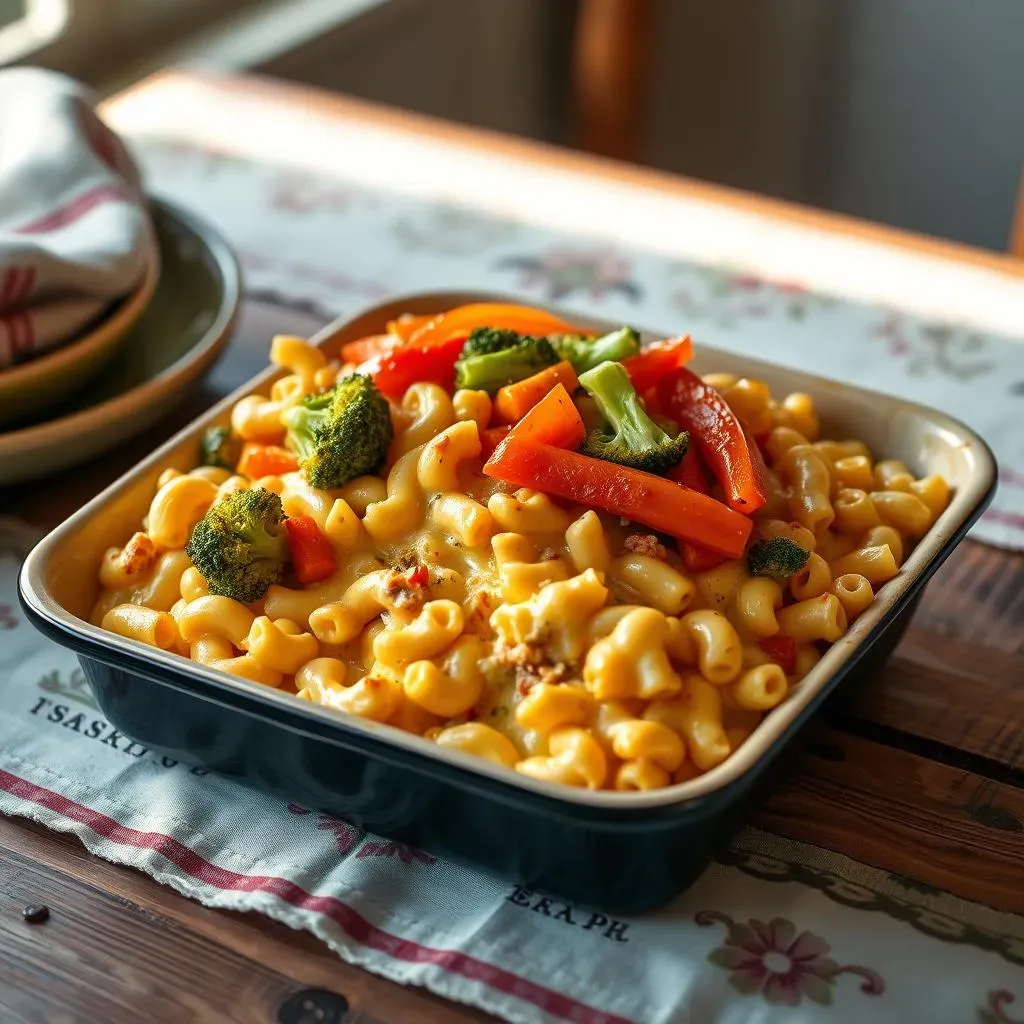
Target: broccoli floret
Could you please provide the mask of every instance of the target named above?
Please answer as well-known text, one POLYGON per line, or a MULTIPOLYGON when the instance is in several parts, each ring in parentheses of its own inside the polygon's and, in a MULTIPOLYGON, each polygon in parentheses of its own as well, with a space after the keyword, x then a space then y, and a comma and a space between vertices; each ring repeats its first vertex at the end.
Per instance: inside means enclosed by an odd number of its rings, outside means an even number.
POLYGON ((322 489, 336 488, 359 476, 374 473, 383 465, 393 436, 393 428, 388 403, 370 376, 356 373, 341 378, 333 389, 317 395, 306 396, 301 403, 287 410, 281 418, 287 429, 288 441, 299 456, 302 470, 308 482, 314 487, 322 489))
POLYGON ((768 576, 783 582, 804 568, 810 553, 787 537, 777 537, 755 542, 748 551, 747 558, 749 572, 755 576, 768 576))
POLYGON ((646 413, 625 369, 617 362, 607 361, 579 376, 579 382, 593 399, 604 421, 604 425, 589 433, 580 449, 583 454, 653 473, 662 473, 681 461, 688 447, 689 437, 684 431, 673 437, 660 428, 646 413))
POLYGON ((229 427, 210 427, 204 433, 201 444, 201 457, 203 465, 227 469, 234 472, 241 454, 242 444, 241 439, 234 435, 229 427))
POLYGON ((560 359, 569 361, 577 374, 586 372, 606 361, 617 362, 637 354, 640 350, 640 341, 638 333, 631 327, 626 326, 597 338, 573 335, 553 336, 549 339, 560 359))
POLYGON ((472 331, 461 352, 461 359, 495 353, 517 346, 522 340, 524 336, 513 330, 485 327, 480 327, 472 331))
POLYGON ((259 599, 271 585, 281 578, 288 554, 287 541, 282 525, 285 519, 281 499, 268 489, 235 490, 210 508, 194 528, 185 550, 213 593, 246 603, 259 599))
POLYGON ((523 335, 514 331, 486 328, 476 328, 470 335, 456 364, 455 387, 483 390, 493 393, 506 385, 523 379, 559 361, 559 357, 547 339, 523 335))

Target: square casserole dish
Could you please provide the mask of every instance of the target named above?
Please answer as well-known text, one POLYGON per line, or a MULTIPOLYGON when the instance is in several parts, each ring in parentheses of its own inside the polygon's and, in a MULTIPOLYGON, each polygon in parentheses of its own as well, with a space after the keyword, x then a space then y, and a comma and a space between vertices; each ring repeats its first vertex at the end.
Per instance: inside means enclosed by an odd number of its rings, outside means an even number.
MULTIPOLYGON (((911 554, 898 577, 883 587, 874 603, 727 761, 695 780, 654 791, 624 793, 575 790, 540 782, 390 727, 347 716, 106 632, 86 621, 98 590, 97 570, 105 548, 122 544, 145 514, 163 469, 189 470, 197 464, 199 436, 210 425, 228 423, 231 406, 246 394, 266 392, 282 372, 272 367, 214 407, 47 536, 30 554, 20 576, 21 601, 31 621, 50 638, 75 651, 102 711, 118 730, 153 750, 221 772, 343 818, 359 826, 566 899, 618 913, 637 912, 663 904, 692 882, 709 862, 717 841, 735 824, 754 784, 820 703, 839 683, 870 672, 899 639, 922 588, 989 503, 995 486, 995 463, 987 446, 973 431, 938 411, 785 368, 697 346, 693 367, 699 372, 732 372, 765 380, 776 393, 800 390, 813 395, 827 436, 861 438, 878 454, 900 459, 918 474, 942 473, 955 489, 950 505, 911 554)), ((506 295, 437 292, 400 297, 328 326, 312 340, 333 355, 343 342, 383 330, 384 322, 402 312, 430 313, 473 301, 510 301, 506 295)), ((569 317, 603 331, 620 325, 569 317)))

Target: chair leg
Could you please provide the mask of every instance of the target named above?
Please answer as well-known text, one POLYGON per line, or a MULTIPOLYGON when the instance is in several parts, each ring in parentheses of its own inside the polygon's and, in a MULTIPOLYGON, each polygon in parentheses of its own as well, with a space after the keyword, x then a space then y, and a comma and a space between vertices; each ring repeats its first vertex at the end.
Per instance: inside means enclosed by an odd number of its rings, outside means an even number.
POLYGON ((1018 194, 1013 224, 1011 228, 1010 243, 1009 248, 1012 255, 1024 258, 1024 175, 1022 175, 1020 188, 1018 194))
POLYGON ((642 137, 643 117, 648 91, 652 36, 652 0, 579 0, 579 11, 574 40, 573 71, 575 143, 585 150, 617 159, 637 160, 642 137))

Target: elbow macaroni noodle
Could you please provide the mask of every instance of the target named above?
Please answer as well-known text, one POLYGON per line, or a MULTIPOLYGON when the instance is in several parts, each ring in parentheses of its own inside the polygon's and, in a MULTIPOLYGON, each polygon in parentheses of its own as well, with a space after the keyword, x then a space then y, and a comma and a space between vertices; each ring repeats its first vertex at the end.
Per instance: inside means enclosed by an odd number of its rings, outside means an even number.
MULTIPOLYGON (((482 759, 535 780, 591 789, 648 790, 691 780, 721 764, 791 692, 897 573, 911 547, 932 526, 949 501, 949 485, 938 475, 919 479, 897 459, 876 460, 860 440, 824 440, 812 398, 798 393, 775 400, 763 382, 729 375, 707 376, 762 445, 768 465, 768 501, 755 519, 754 539, 787 538, 810 553, 806 566, 787 581, 749 575, 745 559, 690 573, 669 540, 627 544, 628 528, 603 512, 564 504, 537 490, 498 487, 481 476, 483 432, 492 426, 492 398, 484 391, 447 391, 433 383, 414 383, 392 407, 395 437, 380 475, 362 476, 331 492, 313 489, 298 472, 252 480, 220 467, 162 473, 141 532, 126 524, 124 547, 106 551, 97 570, 101 591, 91 619, 113 633, 341 712, 422 735, 446 750, 482 759), (194 525, 212 504, 237 488, 265 487, 280 495, 286 514, 312 516, 337 556, 337 572, 305 588, 287 577, 250 606, 213 594, 183 550, 194 525), (788 643, 794 653, 785 665, 771 653, 788 643)), ((271 360, 287 372, 266 396, 243 397, 230 416, 234 431, 245 440, 282 444, 281 413, 309 394, 332 385, 339 367, 301 339, 281 336, 273 340, 271 360)))

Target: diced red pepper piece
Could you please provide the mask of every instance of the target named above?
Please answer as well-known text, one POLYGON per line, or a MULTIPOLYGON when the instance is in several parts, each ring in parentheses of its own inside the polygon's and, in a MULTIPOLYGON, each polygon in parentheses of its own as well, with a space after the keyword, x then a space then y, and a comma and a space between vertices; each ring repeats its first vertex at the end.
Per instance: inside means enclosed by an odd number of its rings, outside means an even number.
POLYGON ((759 450, 748 437, 739 421, 720 394, 687 368, 680 365, 668 375, 655 387, 659 409, 688 432, 720 484, 729 507, 748 515, 760 509, 766 501, 765 469, 759 450))
MULTIPOLYGON (((668 477, 683 485, 704 494, 710 494, 710 483, 708 475, 696 446, 691 444, 683 460, 668 472, 668 477)), ((702 573, 718 567, 727 560, 715 552, 688 541, 680 541, 679 546, 684 565, 690 573, 702 573)))
POLYGON ((622 365, 627 371, 637 393, 642 395, 648 390, 656 385, 669 373, 688 362, 693 356, 693 346, 691 337, 687 335, 661 341, 646 347, 639 353, 622 361, 622 365))
POLYGON ((359 371, 371 375, 381 392, 386 396, 398 401, 412 384, 419 382, 437 383, 451 392, 454 382, 454 368, 467 338, 464 334, 460 336, 454 336, 430 345, 412 344, 378 356, 360 366, 359 371))
POLYGON ((688 572, 696 574, 711 571, 729 560, 717 552, 688 541, 679 541, 680 552, 684 565, 688 572))
POLYGON ((407 576, 407 580, 410 586, 418 588, 422 588, 427 586, 429 582, 429 572, 426 566, 421 563, 410 569, 407 576))
POLYGON ((752 529, 752 521, 712 498, 661 477, 552 446, 519 439, 514 430, 484 466, 484 474, 521 487, 527 487, 627 518, 681 539, 693 541, 731 558, 741 557, 752 529))
POLYGON ((780 665, 787 675, 793 675, 796 670, 796 642, 793 637, 777 635, 776 636, 758 639, 758 645, 768 657, 780 665))
POLYGON ((298 581, 304 585, 321 581, 333 575, 337 569, 337 561, 332 547, 312 517, 304 515, 285 519, 284 524, 293 568, 298 581))

